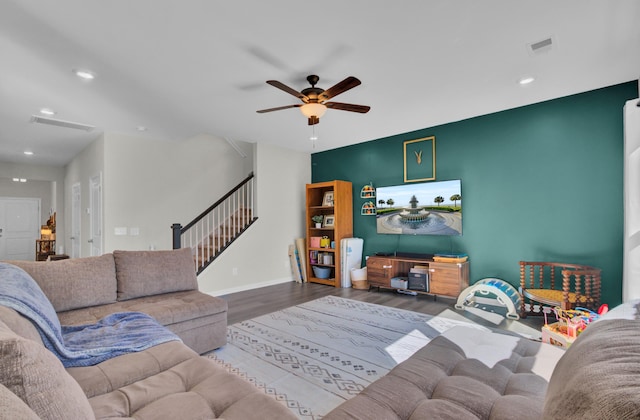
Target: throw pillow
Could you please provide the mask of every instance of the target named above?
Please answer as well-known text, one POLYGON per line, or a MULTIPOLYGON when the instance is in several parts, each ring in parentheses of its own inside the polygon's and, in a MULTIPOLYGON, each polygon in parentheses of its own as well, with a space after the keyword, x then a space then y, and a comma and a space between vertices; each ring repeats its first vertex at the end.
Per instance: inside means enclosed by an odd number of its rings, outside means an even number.
POLYGON ((176 250, 148 251, 113 251, 116 269, 117 287, 118 300, 124 300, 172 292, 190 290, 196 290, 198 286, 193 257, 189 248, 184 248, 176 250))
POLYGON ((38 284, 57 312, 112 303, 116 301, 116 289, 115 268, 112 254, 106 254, 101 256, 46 262, 24 261, 7 261, 26 271, 38 284))
POLYGON ((67 373, 59 360, 49 351, 41 345, 33 341, 18 336, 0 321, 0 382, 33 410, 40 419, 94 419, 95 417, 87 398, 77 382, 67 373))

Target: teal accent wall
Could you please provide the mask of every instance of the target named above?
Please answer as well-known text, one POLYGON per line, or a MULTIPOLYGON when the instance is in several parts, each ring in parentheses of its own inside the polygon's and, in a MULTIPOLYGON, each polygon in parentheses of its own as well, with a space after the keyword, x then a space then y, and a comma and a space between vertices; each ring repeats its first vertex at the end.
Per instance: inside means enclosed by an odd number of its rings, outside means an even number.
POLYGON ((518 286, 520 260, 565 262, 590 265, 601 268, 603 278, 602 301, 614 305, 621 302, 623 250, 623 107, 626 100, 639 97, 636 81, 527 106, 318 153, 312 154, 312 182, 340 179, 353 182, 354 236, 364 238, 364 255, 394 251, 424 253, 447 252, 464 252, 469 254, 471 283, 486 277, 498 277, 518 286), (403 141, 427 136, 436 136, 436 180, 462 179, 463 235, 457 237, 391 235, 376 234, 375 216, 360 216, 360 207, 366 200, 359 197, 363 184, 372 183, 374 187, 403 184, 403 141))

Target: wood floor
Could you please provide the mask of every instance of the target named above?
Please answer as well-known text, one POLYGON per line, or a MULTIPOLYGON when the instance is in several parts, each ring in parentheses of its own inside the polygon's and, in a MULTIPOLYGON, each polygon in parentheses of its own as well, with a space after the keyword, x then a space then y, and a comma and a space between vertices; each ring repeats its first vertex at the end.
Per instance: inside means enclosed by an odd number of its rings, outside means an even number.
MULTIPOLYGON (((351 288, 336 288, 320 284, 288 282, 280 284, 221 296, 229 304, 228 319, 229 325, 325 296, 331 295, 432 315, 436 315, 447 309, 454 310, 455 299, 451 299, 439 297, 435 300, 427 295, 411 296, 399 294, 393 291, 359 290, 351 288)), ((532 328, 539 329, 544 323, 542 318, 532 317, 518 321, 505 320, 498 325, 492 324, 482 318, 465 311, 457 311, 462 315, 474 322, 490 327, 507 328, 514 322, 520 322, 532 328)))

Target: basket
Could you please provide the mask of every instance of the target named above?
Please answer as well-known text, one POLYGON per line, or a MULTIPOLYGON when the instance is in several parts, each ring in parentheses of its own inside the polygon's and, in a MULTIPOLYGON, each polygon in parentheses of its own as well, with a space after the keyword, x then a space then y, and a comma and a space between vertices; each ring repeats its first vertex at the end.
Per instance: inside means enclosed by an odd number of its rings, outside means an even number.
POLYGON ((327 267, 313 266, 313 270, 315 277, 322 279, 326 279, 329 278, 331 272, 331 268, 327 267))
POLYGON ((367 270, 365 266, 364 268, 356 269, 355 268, 351 270, 351 281, 353 289, 369 289, 369 283, 367 279, 367 270))
POLYGON ((359 281, 352 281, 352 288, 357 289, 364 290, 368 290, 369 288, 369 284, 368 280, 361 280, 359 281))

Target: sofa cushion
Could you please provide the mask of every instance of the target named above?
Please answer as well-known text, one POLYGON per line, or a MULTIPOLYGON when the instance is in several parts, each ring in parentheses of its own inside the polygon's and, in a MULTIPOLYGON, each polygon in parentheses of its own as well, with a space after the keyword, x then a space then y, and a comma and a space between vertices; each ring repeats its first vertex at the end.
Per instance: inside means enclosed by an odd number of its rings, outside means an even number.
POLYGON ((58 313, 61 324, 66 325, 79 325, 96 322, 102 318, 112 313, 133 311, 146 313, 165 326, 215 314, 227 312, 228 304, 224 299, 208 295, 198 291, 194 290, 142 297, 99 306, 58 313))
POLYGON ((20 337, 8 328, 4 323, 0 322, 0 382, 23 401, 42 419, 91 419, 95 418, 89 402, 77 382, 66 372, 61 363, 52 353, 36 342, 20 337))
POLYGON ((549 385, 544 408, 544 419, 636 419, 640 417, 640 320, 606 319, 595 322, 584 331, 569 348, 556 366, 549 385))
POLYGON ((19 398, 8 389, 2 385, 0 385, 0 408, 3 418, 9 419, 32 420, 40 420, 36 413, 32 410, 19 398))
POLYGON ((109 393, 169 369, 191 358, 196 357, 196 353, 180 342, 172 341, 155 346, 141 352, 130 353, 113 358, 92 366, 67 368, 67 372, 76 380, 88 398, 109 393))
POLYGON ((78 382, 89 397, 89 402, 98 418, 121 418, 158 419, 162 418, 181 419, 210 419, 223 418, 227 420, 268 419, 295 419, 286 406, 267 395, 240 376, 228 373, 225 368, 206 358, 199 356, 183 344, 176 342, 169 342, 151 348, 143 352, 124 355, 90 367, 68 368, 69 372, 78 382))
POLYGON ((115 312, 138 311, 149 315, 178 335, 184 343, 199 353, 203 353, 219 347, 226 343, 227 309, 227 300, 205 294, 196 290, 191 290, 144 297, 103 305, 63 312, 58 314, 60 321, 63 325, 78 325, 94 323, 105 316, 115 312))
POLYGON ((184 248, 176 250, 154 251, 113 251, 115 261, 117 284, 117 300, 124 300, 178 291, 195 290, 198 286, 193 257, 189 248, 184 248))
POLYGON ((116 302, 116 283, 114 259, 110 253, 101 256, 46 262, 24 261, 10 261, 8 262, 23 269, 36 281, 57 312, 116 302))

